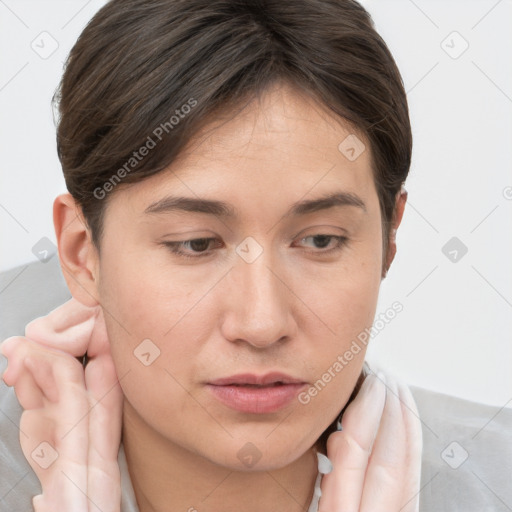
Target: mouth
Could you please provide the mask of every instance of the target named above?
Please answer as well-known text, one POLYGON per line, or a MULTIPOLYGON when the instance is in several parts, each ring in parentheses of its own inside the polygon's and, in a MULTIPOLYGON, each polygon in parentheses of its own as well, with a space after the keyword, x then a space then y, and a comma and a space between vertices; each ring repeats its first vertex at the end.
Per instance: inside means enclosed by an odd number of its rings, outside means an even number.
POLYGON ((276 412, 290 404, 300 391, 307 383, 301 380, 282 373, 271 373, 263 375, 242 374, 220 379, 207 383, 207 387, 216 399, 228 407, 241 412, 253 414, 260 414, 276 412))

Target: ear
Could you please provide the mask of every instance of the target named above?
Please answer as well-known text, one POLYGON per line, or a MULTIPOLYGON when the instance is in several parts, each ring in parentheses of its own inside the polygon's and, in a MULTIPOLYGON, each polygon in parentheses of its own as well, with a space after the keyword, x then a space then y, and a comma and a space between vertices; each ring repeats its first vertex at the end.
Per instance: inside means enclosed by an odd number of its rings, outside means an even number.
POLYGON ((389 235, 388 247, 383 270, 382 274, 382 278, 386 277, 386 275, 397 252, 396 241, 396 233, 402 219, 408 195, 406 189, 402 186, 401 190, 397 193, 395 201, 395 212, 391 229, 389 235))
POLYGON ((73 297, 86 306, 93 307, 99 305, 99 296, 97 287, 98 281, 98 275, 99 259, 80 207, 69 193, 64 193, 55 199, 53 207, 53 218, 56 236, 58 244, 59 257, 63 274, 69 289, 73 297))

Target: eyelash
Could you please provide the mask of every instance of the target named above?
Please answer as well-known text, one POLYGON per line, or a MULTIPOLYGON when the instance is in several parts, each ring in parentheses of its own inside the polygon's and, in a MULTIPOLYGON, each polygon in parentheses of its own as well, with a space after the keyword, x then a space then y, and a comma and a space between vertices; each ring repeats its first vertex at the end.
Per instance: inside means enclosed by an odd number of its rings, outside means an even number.
MULTIPOLYGON (((181 241, 171 242, 162 242, 173 254, 189 259, 195 259, 209 256, 212 252, 206 251, 199 252, 194 255, 183 251, 179 248, 189 243, 199 241, 215 241, 215 238, 198 238, 181 241)), ((303 240, 310 238, 324 237, 336 240, 336 246, 328 250, 312 251, 318 254, 328 254, 336 252, 342 249, 348 241, 348 237, 343 236, 322 234, 320 233, 313 235, 309 235, 300 239, 303 240)))

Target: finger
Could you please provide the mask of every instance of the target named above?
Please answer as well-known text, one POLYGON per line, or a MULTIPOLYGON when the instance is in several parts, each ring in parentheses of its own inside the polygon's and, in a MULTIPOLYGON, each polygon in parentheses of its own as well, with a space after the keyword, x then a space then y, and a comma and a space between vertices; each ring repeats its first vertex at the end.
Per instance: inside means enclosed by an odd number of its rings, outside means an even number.
POLYGON ((43 494, 33 497, 33 505, 35 512, 53 512, 59 510, 70 512, 82 512, 87 511, 87 501, 85 497, 80 495, 80 491, 65 475, 69 473, 65 459, 65 455, 54 438, 55 424, 54 420, 44 415, 44 408, 39 410, 23 411, 20 422, 20 442, 24 455, 40 482, 43 494))
POLYGON ((45 403, 41 400, 57 401, 59 392, 53 373, 53 367, 56 360, 64 358, 69 364, 80 365, 66 353, 48 348, 27 338, 19 337, 8 338, 3 346, 3 351, 8 360, 8 365, 4 375, 4 379, 8 385, 14 386, 18 400, 24 409, 30 409, 42 407, 45 403))
POLYGON ((51 357, 57 358, 62 356, 55 355, 51 356, 46 352, 32 351, 25 356, 24 364, 33 377, 36 384, 42 392, 45 399, 53 402, 57 402, 59 398, 59 391, 54 376, 52 365, 51 357))
MULTIPOLYGON (((40 407, 26 407, 26 402, 30 402, 30 397, 22 397, 21 404, 25 410, 36 409, 41 411, 41 418, 52 418, 56 425, 54 439, 64 447, 68 443, 67 434, 79 423, 86 419, 88 411, 88 401, 85 386, 83 368, 75 358, 62 352, 46 348, 30 340, 20 344, 14 358, 23 360, 14 385, 17 393, 23 376, 31 376, 32 389, 27 390, 33 393, 39 392, 41 396, 40 407)), ((71 443, 69 447, 71 453, 76 451, 76 447, 71 443)), ((87 444, 87 438, 81 442, 87 444)), ((85 423, 87 431, 87 420, 85 423)))
POLYGON ((53 372, 56 384, 59 390, 59 401, 55 408, 55 415, 58 419, 56 432, 60 446, 65 450, 68 459, 81 464, 87 461, 88 443, 88 417, 90 410, 83 368, 73 357, 68 356, 53 366, 53 372))
POLYGON ((407 385, 399 383, 399 392, 405 427, 407 445, 406 458, 406 468, 402 499, 401 512, 419 512, 419 496, 421 473, 422 451, 423 445, 421 423, 417 407, 410 390, 407 385))
POLYGON ((86 306, 76 299, 72 298, 51 311, 46 315, 35 319, 28 324, 27 323, 26 329, 31 329, 34 324, 43 324, 55 332, 61 332, 75 325, 83 322, 95 314, 95 311, 97 306, 93 307, 86 306))
POLYGON ((343 414, 341 432, 335 432, 329 436, 327 443, 328 456, 333 465, 333 471, 323 477, 321 487, 322 495, 319 505, 319 512, 330 512, 341 509, 345 512, 358 512, 370 451, 377 432, 385 401, 385 388, 382 382, 374 375, 370 375, 364 381, 358 394, 343 414))
POLYGON ((30 322, 25 329, 25 336, 46 346, 65 351, 75 356, 81 356, 86 352, 94 326, 97 313, 98 307, 89 307, 85 306, 75 299, 71 299, 51 312, 47 315, 36 319, 30 322))
POLYGON ((8 356, 8 365, 3 377, 6 384, 14 387, 17 398, 21 405, 25 409, 31 409, 43 407, 45 400, 56 400, 56 395, 57 391, 51 373, 51 369, 46 359, 42 356, 42 352, 40 346, 24 338, 18 337, 14 338, 10 338, 7 343, 3 346, 4 355, 8 356))
POLYGON ((104 512, 119 512, 121 493, 120 471, 118 464, 118 452, 120 444, 122 423, 122 411, 123 395, 110 354, 104 354, 93 359, 86 367, 86 384, 92 404, 89 421, 88 486, 88 493, 92 501, 104 512))
MULTIPOLYGON (((41 483, 43 493, 34 500, 34 506, 37 512, 60 510, 82 512, 87 510, 87 475, 88 425, 87 421, 88 403, 82 366, 71 356, 39 346, 39 352, 31 351, 28 357, 34 360, 27 366, 32 367, 34 378, 47 396, 53 393, 44 387, 52 378, 58 391, 56 400, 46 400, 44 407, 23 412, 20 424, 20 443, 25 456, 41 483), (48 364, 51 370, 39 371, 40 365, 48 364)), ((23 347, 26 351, 28 346, 36 343, 28 341, 23 347)))
MULTIPOLYGON (((59 365, 54 365, 53 372, 59 392, 59 402, 53 406, 53 417, 55 421, 55 434, 56 448, 59 452, 59 464, 57 468, 62 472, 57 481, 62 481, 65 486, 68 500, 75 499, 82 503, 89 503, 87 496, 87 463, 89 439, 88 434, 88 420, 89 406, 85 384, 83 368, 73 357, 69 356, 61 361, 59 365)), ((79 508, 80 512, 87 510, 87 508, 79 508)))
POLYGON ((386 400, 380 424, 368 465, 360 508, 361 512, 386 512, 398 510, 401 505, 403 480, 405 476, 406 467, 405 462, 405 426, 403 422, 402 408, 399 397, 397 381, 392 377, 386 374, 386 400))
POLYGON ((95 429, 91 433, 96 442, 95 446, 98 452, 102 457, 117 460, 118 447, 111 440, 120 440, 120 433, 123 393, 119 383, 112 358, 108 355, 97 357, 90 361, 85 370, 86 385, 90 399, 92 403, 90 419, 95 429))
POLYGON ((23 337, 16 336, 5 339, 0 345, 0 353, 8 359, 8 364, 1 377, 8 386, 12 386, 20 370, 20 366, 22 365, 22 358, 15 356, 20 345, 24 341, 23 337))
POLYGON ((90 336, 90 340, 88 348, 88 355, 93 358, 107 353, 110 358, 110 342, 109 342, 107 330, 104 318, 103 309, 99 307, 95 310, 94 325, 90 336))

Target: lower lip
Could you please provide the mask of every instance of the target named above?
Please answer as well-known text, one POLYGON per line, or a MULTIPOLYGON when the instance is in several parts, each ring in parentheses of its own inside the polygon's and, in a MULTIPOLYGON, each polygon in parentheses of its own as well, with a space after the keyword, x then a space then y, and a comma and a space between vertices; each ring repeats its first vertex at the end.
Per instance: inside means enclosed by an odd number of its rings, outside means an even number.
POLYGON ((210 390, 218 400, 227 406, 240 412, 260 414, 275 412, 283 408, 292 402, 299 392, 306 385, 303 383, 285 384, 273 386, 259 387, 228 385, 216 386, 218 385, 207 385, 210 390))

